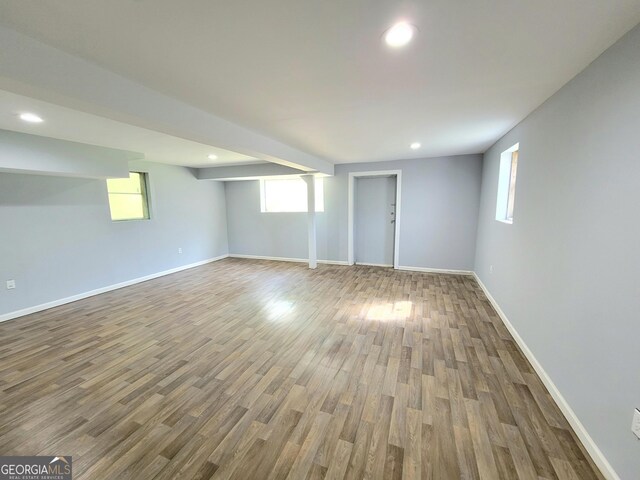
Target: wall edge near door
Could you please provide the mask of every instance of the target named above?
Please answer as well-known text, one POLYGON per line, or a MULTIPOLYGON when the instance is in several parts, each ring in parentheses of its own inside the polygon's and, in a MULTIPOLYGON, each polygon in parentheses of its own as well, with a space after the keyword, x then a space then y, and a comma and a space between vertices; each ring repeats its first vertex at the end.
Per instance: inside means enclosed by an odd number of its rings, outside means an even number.
POLYGON ((487 288, 480 279, 476 272, 471 273, 496 312, 515 341, 549 392, 585 449, 604 477, 608 480, 621 480, 613 468, 568 403, 517 331, 500 307, 487 288))
POLYGON ((407 271, 411 271, 427 273, 434 273, 451 274, 473 276, 474 272, 467 270, 445 269, 430 268, 424 267, 402 266, 398 266, 397 270, 407 271))
POLYGON ((154 279, 163 276, 211 263, 229 257, 228 253, 220 256, 215 257, 163 271, 121 282, 71 296, 30 307, 3 314, 0 314, 0 322, 2 322, 21 317, 34 313, 76 301, 132 285, 154 279))

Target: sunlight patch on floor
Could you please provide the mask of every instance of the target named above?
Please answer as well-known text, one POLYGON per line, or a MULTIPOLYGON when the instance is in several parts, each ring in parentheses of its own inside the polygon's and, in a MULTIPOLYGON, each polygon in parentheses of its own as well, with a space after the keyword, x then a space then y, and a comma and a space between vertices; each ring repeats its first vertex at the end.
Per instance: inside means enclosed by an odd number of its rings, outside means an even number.
POLYGON ((293 302, 285 300, 271 300, 265 305, 263 309, 266 314, 267 320, 274 322, 286 321, 288 314, 292 313, 295 309, 293 302))
POLYGON ((368 320, 387 321, 405 320, 410 317, 413 304, 411 301, 397 301, 399 302, 387 303, 374 303, 368 310, 365 318, 368 320))

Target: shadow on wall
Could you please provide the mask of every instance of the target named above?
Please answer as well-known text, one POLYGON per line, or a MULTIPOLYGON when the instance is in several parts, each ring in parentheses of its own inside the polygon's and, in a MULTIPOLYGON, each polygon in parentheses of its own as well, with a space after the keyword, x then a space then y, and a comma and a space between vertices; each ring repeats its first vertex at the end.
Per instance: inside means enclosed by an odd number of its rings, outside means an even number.
POLYGON ((100 190, 95 188, 96 182, 104 182, 104 198, 102 202, 96 197, 96 203, 103 203, 107 198, 106 184, 104 180, 96 179, 76 178, 40 175, 6 173, 0 172, 0 206, 28 206, 75 205, 78 191, 86 192, 100 190))

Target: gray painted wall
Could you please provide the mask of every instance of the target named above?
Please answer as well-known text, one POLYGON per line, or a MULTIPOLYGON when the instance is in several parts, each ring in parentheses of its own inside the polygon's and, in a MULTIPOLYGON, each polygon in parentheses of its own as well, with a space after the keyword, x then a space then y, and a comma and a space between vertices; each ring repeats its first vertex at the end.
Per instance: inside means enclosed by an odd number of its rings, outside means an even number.
POLYGON ((224 187, 221 183, 198 181, 190 169, 136 161, 130 168, 149 172, 152 219, 145 221, 111 222, 105 180, 86 179, 0 173, 0 315, 45 303, 228 253, 226 227, 224 187), (17 286, 16 290, 6 290, 4 281, 15 278, 17 286), (177 254, 180 246, 184 253, 177 254))
POLYGON ((638 213, 640 200, 640 27, 636 27, 502 139, 485 154, 475 270, 622 479, 640 478, 640 444, 630 431, 633 409, 640 406, 640 312, 640 217, 638 213), (518 142, 520 149, 513 225, 502 224, 494 219, 500 153, 518 142))
MULTIPOLYGON (((348 245, 348 173, 357 171, 402 170, 402 214, 400 236, 400 265, 429 268, 473 270, 482 165, 482 155, 463 156, 336 165, 335 176, 325 178, 325 212, 317 214, 318 259, 324 260, 346 261, 348 245)), ((227 182, 225 185, 230 253, 237 254, 297 258, 307 258, 306 213, 260 213, 259 181, 247 181, 227 182)))
MULTIPOLYGON (((247 181, 233 181, 224 183, 226 198, 229 245, 229 253, 237 254, 292 258, 308 258, 307 213, 261 213, 260 208, 260 189, 258 180, 247 181)), ((318 228, 323 228, 324 224, 325 213, 318 212, 317 216, 318 228)), ((326 259, 324 252, 318 246, 318 258, 326 259)))
POLYGON ((354 259, 356 264, 368 264, 393 266, 394 251, 395 224, 391 222, 395 219, 391 212, 395 212, 396 194, 396 176, 390 177, 355 177, 354 189, 354 259))

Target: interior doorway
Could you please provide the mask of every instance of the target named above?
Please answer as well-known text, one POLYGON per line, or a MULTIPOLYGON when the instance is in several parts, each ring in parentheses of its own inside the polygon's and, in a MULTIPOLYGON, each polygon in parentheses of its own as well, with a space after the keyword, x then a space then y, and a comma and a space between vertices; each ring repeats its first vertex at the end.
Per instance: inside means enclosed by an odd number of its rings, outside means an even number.
POLYGON ((354 172, 349 174, 349 243, 348 260, 349 264, 356 264, 398 268, 399 248, 399 236, 401 171, 379 171, 377 172, 354 172))

